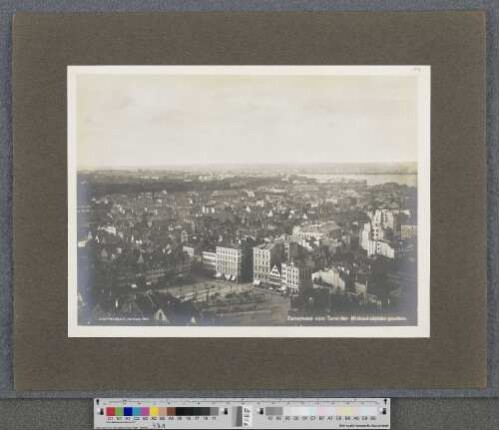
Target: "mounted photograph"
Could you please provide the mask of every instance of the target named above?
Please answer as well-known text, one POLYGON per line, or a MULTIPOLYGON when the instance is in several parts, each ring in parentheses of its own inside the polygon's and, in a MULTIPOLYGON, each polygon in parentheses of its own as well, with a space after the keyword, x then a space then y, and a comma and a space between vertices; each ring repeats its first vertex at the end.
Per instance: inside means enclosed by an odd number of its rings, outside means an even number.
POLYGON ((430 65, 364 66, 68 66, 68 336, 79 337, 430 337, 430 65))

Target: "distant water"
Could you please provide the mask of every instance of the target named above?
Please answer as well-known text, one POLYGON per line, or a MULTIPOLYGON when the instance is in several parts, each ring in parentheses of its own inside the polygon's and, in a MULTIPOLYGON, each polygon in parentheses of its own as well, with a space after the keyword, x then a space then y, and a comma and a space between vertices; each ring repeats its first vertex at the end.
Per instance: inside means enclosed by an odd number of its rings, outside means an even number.
POLYGON ((315 179, 319 182, 323 183, 328 182, 341 182, 366 180, 368 186, 372 186, 392 182, 413 187, 417 187, 417 174, 371 174, 367 175, 363 174, 300 174, 300 176, 304 176, 308 178, 315 179))

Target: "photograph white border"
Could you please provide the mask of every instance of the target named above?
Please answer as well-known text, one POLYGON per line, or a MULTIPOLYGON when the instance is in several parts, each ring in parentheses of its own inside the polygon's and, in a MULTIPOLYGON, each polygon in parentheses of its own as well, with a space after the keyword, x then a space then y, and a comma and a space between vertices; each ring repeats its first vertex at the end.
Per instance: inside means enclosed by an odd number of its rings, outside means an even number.
POLYGON ((430 173, 431 67, 426 65, 406 65, 402 66, 67 66, 68 137, 67 151, 68 181, 68 337, 228 337, 323 338, 425 338, 430 337, 430 239, 431 231, 430 208, 430 173), (418 293, 417 326, 215 326, 88 326, 78 325, 77 288, 77 197, 76 123, 77 77, 83 74, 150 75, 164 74, 181 75, 346 75, 394 76, 416 75, 418 79, 418 158, 417 163, 418 185, 418 279, 417 283, 418 293))

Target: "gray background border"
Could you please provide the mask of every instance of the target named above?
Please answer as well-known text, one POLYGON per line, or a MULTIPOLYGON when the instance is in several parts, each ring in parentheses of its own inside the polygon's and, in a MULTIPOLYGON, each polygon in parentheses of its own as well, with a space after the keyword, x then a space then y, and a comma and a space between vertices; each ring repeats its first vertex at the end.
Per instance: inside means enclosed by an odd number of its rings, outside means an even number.
MULTIPOLYGON (((485 430, 489 429, 494 430, 499 429, 499 414, 497 410, 497 402, 491 399, 395 399, 391 401, 392 407, 391 422, 393 430, 424 430, 428 429, 445 430, 485 430)), ((93 402, 89 400, 70 399, 58 400, 34 400, 4 399, 0 404, 0 415, 3 424, 7 430, 41 429, 60 430, 81 430, 93 428, 93 402)))
POLYGON ((97 396, 201 396, 241 396, 241 391, 192 391, 116 392, 13 392, 12 353, 12 283, 12 265, 10 244, 12 240, 11 218, 12 180, 11 172, 12 156, 11 101, 11 26, 13 14, 18 11, 41 12, 88 12, 147 11, 280 11, 333 11, 456 10, 485 10, 487 15, 487 128, 488 180, 488 323, 488 388, 484 390, 306 390, 297 391, 267 390, 244 392, 245 396, 351 396, 432 397, 481 397, 498 395, 499 384, 498 365, 499 349, 497 340, 498 328, 497 281, 497 231, 498 223, 497 203, 498 107, 498 37, 499 3, 495 1, 382 1, 281 1, 277 0, 263 1, 185 1, 179 0, 157 1, 68 1, 54 0, 50 2, 34 1, 5 1, 0 3, 0 80, 1 84, 0 127, 1 148, 0 155, 0 166, 2 190, 0 197, 0 252, 0 339, 1 343, 0 370, 0 397, 16 398, 80 398, 97 396))

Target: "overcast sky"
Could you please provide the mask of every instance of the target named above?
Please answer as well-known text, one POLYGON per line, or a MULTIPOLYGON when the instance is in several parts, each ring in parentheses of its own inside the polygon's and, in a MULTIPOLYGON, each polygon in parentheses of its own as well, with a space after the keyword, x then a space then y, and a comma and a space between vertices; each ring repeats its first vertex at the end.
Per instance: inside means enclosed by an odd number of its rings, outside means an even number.
POLYGON ((271 163, 412 162, 417 160, 417 80, 415 76, 286 76, 141 75, 81 74, 77 81, 77 163, 79 168, 120 167, 157 167, 172 164, 242 163, 247 164, 271 163))

